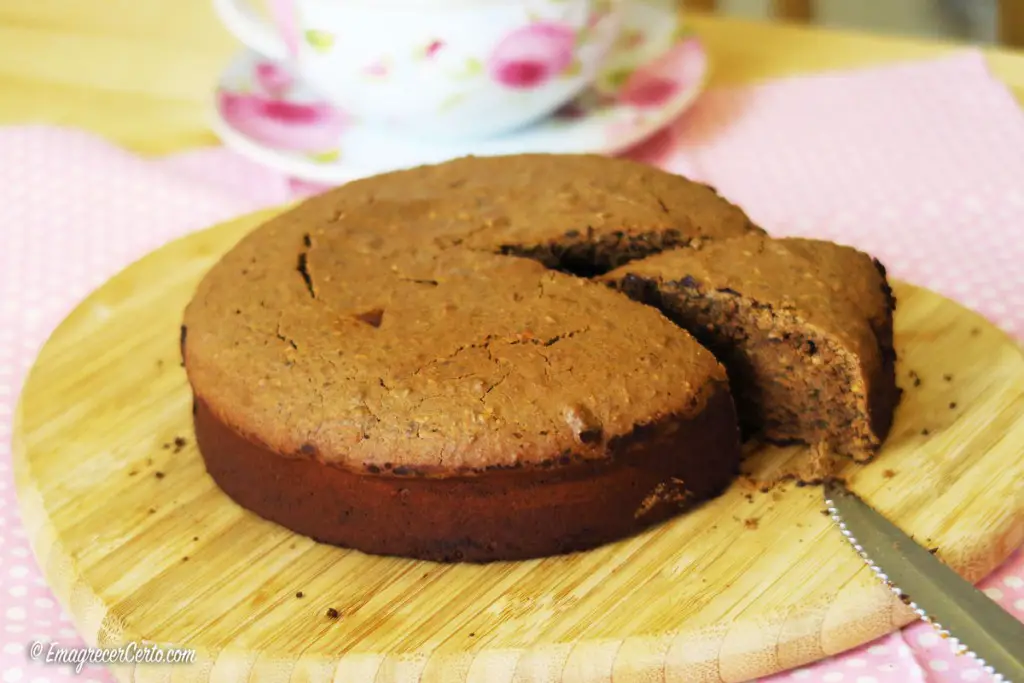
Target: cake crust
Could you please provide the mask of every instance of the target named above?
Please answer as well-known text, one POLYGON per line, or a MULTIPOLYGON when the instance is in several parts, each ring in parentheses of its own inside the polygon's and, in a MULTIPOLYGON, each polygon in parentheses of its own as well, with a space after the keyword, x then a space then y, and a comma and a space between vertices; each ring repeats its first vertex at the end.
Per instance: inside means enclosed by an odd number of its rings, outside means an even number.
POLYGON ((394 472, 377 475, 326 465, 309 458, 284 458, 277 452, 243 437, 219 420, 202 401, 197 402, 195 418, 196 439, 210 475, 226 493, 249 511, 317 540, 373 553, 445 562, 482 562, 527 559, 584 550, 634 534, 721 493, 737 474, 735 418, 731 399, 724 388, 711 396, 706 410, 691 418, 669 416, 613 441, 606 459, 591 462, 551 463, 457 476, 397 476, 394 472))

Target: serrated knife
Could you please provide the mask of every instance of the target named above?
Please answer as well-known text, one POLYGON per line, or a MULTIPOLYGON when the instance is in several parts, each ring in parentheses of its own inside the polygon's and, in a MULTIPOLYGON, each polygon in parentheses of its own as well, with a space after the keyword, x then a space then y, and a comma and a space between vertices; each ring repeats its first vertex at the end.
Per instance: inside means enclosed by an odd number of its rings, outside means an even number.
POLYGON ((1024 625, 867 504, 838 481, 828 481, 824 487, 825 503, 834 522, 871 569, 899 598, 930 624, 960 652, 974 656, 989 673, 1003 683, 1024 683, 1024 625))

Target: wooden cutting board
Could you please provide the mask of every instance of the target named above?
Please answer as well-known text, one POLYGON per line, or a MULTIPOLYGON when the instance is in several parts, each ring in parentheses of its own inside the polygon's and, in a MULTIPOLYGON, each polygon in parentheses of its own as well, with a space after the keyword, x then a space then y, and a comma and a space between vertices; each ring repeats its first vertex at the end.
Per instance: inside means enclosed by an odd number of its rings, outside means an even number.
MULTIPOLYGON (((189 389, 178 356, 179 317, 198 280, 214 261, 267 213, 188 236, 149 255, 108 282, 77 308, 47 342, 27 382, 15 419, 14 460, 22 510, 35 553, 57 595, 90 645, 111 646, 144 640, 196 649, 195 665, 115 668, 121 681, 327 682, 456 681, 742 681, 803 664, 871 640, 911 621, 914 615, 875 581, 823 514, 820 487, 778 487, 765 493, 737 484, 721 498, 635 538, 577 555, 487 566, 448 565, 370 556, 314 543, 241 510, 215 487, 192 443, 189 389)), ((1024 541, 1024 359, 1016 344, 979 316, 929 291, 898 283, 897 339, 900 383, 906 390, 890 440, 875 463, 847 473, 856 491, 973 581, 983 577, 1024 541)), ((774 449, 757 454, 750 464, 769 472, 797 450, 774 449)))

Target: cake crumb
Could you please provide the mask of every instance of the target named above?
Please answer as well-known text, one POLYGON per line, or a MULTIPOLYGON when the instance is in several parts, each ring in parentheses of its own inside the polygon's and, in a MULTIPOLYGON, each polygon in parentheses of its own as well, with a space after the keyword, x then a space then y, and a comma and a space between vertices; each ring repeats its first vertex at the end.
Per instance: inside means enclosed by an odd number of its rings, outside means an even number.
POLYGON ((883 471, 882 476, 887 479, 891 479, 896 476, 897 472, 891 469, 887 469, 883 471))
POLYGON ((326 616, 332 620, 336 620, 340 618, 341 614, 336 608, 331 607, 326 610, 326 616))
POLYGON ((192 539, 194 542, 199 540, 199 537, 194 535, 192 539))
POLYGON ((185 555, 187 556, 183 556, 181 561, 184 562, 190 561, 189 560, 189 556, 185 555))
POLYGON ((970 331, 971 336, 976 336, 980 335, 981 330, 977 327, 973 327, 970 331))
POLYGON ((295 594, 295 598, 300 599, 304 597, 304 593, 301 591, 297 591, 295 594))
POLYGON ((757 482, 753 478, 748 475, 742 475, 737 479, 737 483, 744 488, 751 490, 757 490, 758 486, 757 482))
POLYGON ((926 436, 930 434, 930 430, 927 428, 922 428, 921 433, 921 434, 926 436))
POLYGON ((188 443, 186 439, 179 436, 174 438, 173 443, 174 449, 174 453, 179 453, 188 443))
POLYGON ((953 375, 948 373, 947 373, 943 375, 943 377, 944 381, 948 382, 952 382, 953 380, 953 375))
POLYGON ((158 369, 163 367, 164 363, 163 359, 157 359, 156 364, 156 365, 158 369))
POLYGON ((148 509, 148 514, 155 514, 157 511, 157 509, 152 507, 148 509))
POLYGON ((830 516, 830 513, 828 509, 821 509, 820 512, 823 515, 827 517, 830 516))
POLYGON ((165 473, 161 471, 155 471, 154 476, 158 479, 162 479, 165 477, 165 473))
POLYGON ((950 402, 949 404, 949 408, 952 409, 956 409, 957 407, 957 403, 955 402, 950 402))
POLYGON ((133 477, 137 475, 138 474, 138 470, 134 469, 130 471, 129 470, 128 476, 133 477))
POLYGON ((749 503, 753 503, 754 499, 753 494, 749 493, 744 494, 744 496, 749 503))
POLYGON ((747 529, 755 530, 758 528, 759 518, 748 518, 744 520, 744 524, 747 529))
POLYGON ((911 378, 913 386, 917 387, 921 386, 922 382, 921 378, 916 371, 910 369, 909 373, 909 377, 911 378))
POLYGON ((937 547, 933 547, 928 549, 928 552, 933 555, 937 554, 939 550, 939 548, 937 547))
POLYGON ((470 632, 469 635, 471 638, 476 636, 475 632, 470 632))
POLYGON ((171 447, 171 443, 167 442, 165 442, 162 446, 163 449, 165 450, 169 450, 171 447))

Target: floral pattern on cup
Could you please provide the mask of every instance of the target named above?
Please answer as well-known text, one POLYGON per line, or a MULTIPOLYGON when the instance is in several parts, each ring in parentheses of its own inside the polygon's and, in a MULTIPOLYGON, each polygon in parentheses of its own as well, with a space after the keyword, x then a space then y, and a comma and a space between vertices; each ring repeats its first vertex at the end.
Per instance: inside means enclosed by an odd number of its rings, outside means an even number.
POLYGON ((693 65, 702 55, 702 48, 696 39, 686 39, 651 63, 626 75, 617 99, 625 104, 643 108, 660 107, 683 90, 690 87, 692 79, 696 77, 693 73, 693 65))
POLYGON ((298 56, 301 32, 298 23, 296 0, 268 0, 268 10, 291 58, 294 59, 298 56))
POLYGON ((328 53, 333 46, 335 41, 335 36, 327 31, 313 29, 305 30, 305 39, 307 43, 311 48, 320 53, 328 53))
POLYGON ((436 39, 431 40, 419 50, 418 57, 421 59, 431 59, 435 58, 445 45, 444 41, 434 38, 436 39))
POLYGON ((573 63, 576 35, 571 27, 555 22, 536 22, 512 31, 495 47, 488 60, 488 71, 492 79, 508 88, 525 90, 541 86, 570 68, 573 63))
POLYGON ((338 141, 350 122, 343 112, 324 102, 302 102, 288 99, 295 78, 287 69, 272 62, 263 61, 256 64, 253 71, 254 91, 249 93, 244 88, 220 89, 217 104, 223 118, 235 129, 262 144, 304 154, 317 161, 330 162, 339 159, 338 141))
POLYGON ((392 64, 390 59, 386 57, 381 57, 367 64, 363 69, 363 74, 370 79, 375 80, 384 80, 390 75, 392 68, 392 64))
POLYGON ((279 65, 272 62, 259 62, 254 69, 254 76, 257 87, 265 94, 271 97, 278 98, 286 97, 294 81, 292 74, 279 65))

